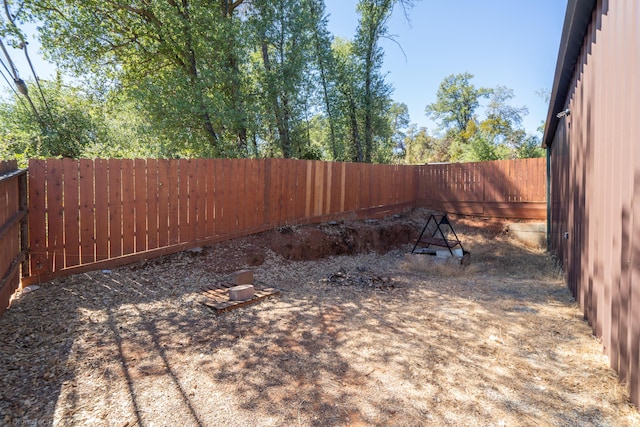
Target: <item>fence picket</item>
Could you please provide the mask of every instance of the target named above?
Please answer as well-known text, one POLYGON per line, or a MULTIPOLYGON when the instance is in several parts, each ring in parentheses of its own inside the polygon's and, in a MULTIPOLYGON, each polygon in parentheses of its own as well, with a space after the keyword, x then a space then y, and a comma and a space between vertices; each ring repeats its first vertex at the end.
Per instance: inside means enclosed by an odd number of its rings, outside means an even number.
POLYGON ((159 196, 158 167, 158 161, 155 159, 147 159, 146 195, 147 223, 147 249, 151 250, 158 247, 158 228, 159 196))
POLYGON ((108 165, 108 161, 103 159, 96 159, 94 163, 95 173, 95 213, 95 243, 96 261, 105 260, 109 258, 109 215, 108 200, 109 190, 108 165))
POLYGON ((134 186, 133 190, 134 196, 134 209, 135 247, 134 252, 141 252, 147 250, 147 242, 149 229, 147 219, 147 208, 149 204, 147 197, 147 179, 149 176, 145 159, 135 159, 134 164, 134 186))
POLYGON ((79 172, 80 194, 79 198, 80 206, 80 238, 81 264, 85 264, 95 262, 95 212, 94 189, 94 164, 92 160, 83 159, 79 161, 79 172))
POLYGON ((131 254, 135 252, 135 190, 134 161, 131 159, 122 159, 122 174, 121 178, 122 186, 122 245, 123 255, 131 254))
POLYGON ((197 236, 197 221, 198 211, 197 213, 198 203, 197 182, 198 178, 197 165, 196 160, 187 160, 188 176, 188 225, 187 238, 182 242, 187 242, 194 241, 197 236))
POLYGON ((36 277, 72 269, 77 266, 121 257, 138 252, 163 249, 176 250, 177 244, 244 234, 259 228, 302 222, 347 213, 362 217, 367 209, 416 203, 435 209, 443 209, 465 214, 512 215, 520 209, 523 215, 544 214, 544 188, 545 160, 541 159, 479 163, 412 166, 400 165, 376 165, 279 159, 117 160, 90 160, 51 159, 44 161, 31 161, 29 174, 31 273, 36 277))
POLYGON ((168 163, 169 169, 169 174, 167 183, 168 187, 168 210, 169 214, 168 227, 168 233, 169 245, 173 245, 179 243, 179 233, 180 229, 179 218, 180 217, 179 210, 180 206, 179 193, 180 184, 179 181, 179 161, 172 161, 168 163))
POLYGON ((71 267, 80 264, 80 243, 79 222, 80 218, 79 211, 79 193, 78 170, 78 161, 66 158, 62 160, 63 170, 63 189, 64 223, 64 238, 65 268, 71 267))
POLYGON ((47 235, 45 226, 47 222, 45 213, 46 163, 44 160, 30 160, 29 165, 29 173, 28 177, 29 185, 29 233, 30 243, 29 247, 30 251, 30 274, 35 275, 52 271, 52 267, 47 265, 47 235))
POLYGON ((109 229, 110 235, 109 239, 110 255, 111 259, 123 255, 122 248, 122 209, 121 186, 122 160, 109 159, 109 229))
POLYGON ((206 167, 206 184, 207 188, 206 209, 206 222, 205 233, 208 238, 216 235, 216 227, 215 206, 216 202, 215 197, 215 160, 211 159, 205 159, 206 167))
POLYGON ((169 220, 169 195, 171 183, 169 179, 170 173, 169 161, 165 159, 159 159, 157 162, 157 196, 158 210, 157 219, 158 231, 158 247, 164 247, 169 245, 169 229, 170 225, 169 220))

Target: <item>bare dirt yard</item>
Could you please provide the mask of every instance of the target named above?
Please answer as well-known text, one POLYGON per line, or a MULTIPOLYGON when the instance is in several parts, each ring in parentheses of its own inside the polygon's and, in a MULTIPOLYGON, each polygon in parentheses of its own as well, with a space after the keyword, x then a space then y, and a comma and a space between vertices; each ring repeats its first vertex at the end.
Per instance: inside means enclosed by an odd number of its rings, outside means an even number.
POLYGON ((163 426, 343 426, 494 425, 611 426, 640 425, 640 416, 627 402, 627 396, 563 282, 552 258, 541 250, 527 248, 506 236, 499 222, 455 218, 454 225, 472 259, 469 266, 435 265, 405 258, 428 216, 424 209, 387 219, 281 228, 277 230, 108 271, 82 274, 42 284, 39 290, 19 296, 0 321, 0 425, 163 426), (202 288, 227 281, 230 273, 242 267, 253 268, 257 285, 281 289, 281 295, 218 316, 203 304, 202 288))

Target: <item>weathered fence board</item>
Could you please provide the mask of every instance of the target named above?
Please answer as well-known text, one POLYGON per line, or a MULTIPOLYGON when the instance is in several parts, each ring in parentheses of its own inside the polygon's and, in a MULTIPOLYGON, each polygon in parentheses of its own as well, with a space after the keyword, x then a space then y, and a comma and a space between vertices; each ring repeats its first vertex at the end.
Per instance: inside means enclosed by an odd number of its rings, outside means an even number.
POLYGON ((544 189, 532 188, 544 184, 544 160, 415 166, 358 164, 279 159, 115 160, 93 160, 49 159, 30 161, 30 263, 31 281, 49 278, 64 273, 102 268, 181 250, 185 248, 257 232, 285 224, 296 224, 340 218, 360 218, 373 212, 382 215, 420 204, 431 208, 466 214, 536 218, 544 213, 544 189))
POLYGON ((27 217, 27 199, 26 170, 19 170, 15 161, 0 161, 0 315, 5 311, 9 304, 12 294, 19 288, 21 276, 29 274, 24 263, 26 249, 27 217))
POLYGON ((422 165, 418 167, 417 202, 427 207, 460 214, 501 217, 509 217, 531 219, 546 219, 546 162, 543 158, 471 163, 422 165))

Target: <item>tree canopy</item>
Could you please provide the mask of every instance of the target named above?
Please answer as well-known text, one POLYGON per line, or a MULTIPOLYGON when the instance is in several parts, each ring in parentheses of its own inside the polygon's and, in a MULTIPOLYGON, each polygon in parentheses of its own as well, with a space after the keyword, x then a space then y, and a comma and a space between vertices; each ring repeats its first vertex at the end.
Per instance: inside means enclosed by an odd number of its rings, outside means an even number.
POLYGON ((0 40, 13 92, 0 99, 0 138, 7 143, 0 147, 1 158, 118 156, 123 157, 276 157, 368 162, 406 162, 468 160, 520 155, 537 155, 535 141, 520 127, 527 108, 510 105, 514 92, 505 87, 476 88, 469 73, 449 75, 442 81, 435 100, 425 111, 440 124, 439 135, 411 124, 407 105, 393 100, 393 89, 383 74, 384 51, 380 41, 393 38, 389 27, 391 16, 400 10, 407 16, 415 0, 358 0, 359 23, 353 40, 335 39, 328 30, 324 0, 216 0, 212 3, 193 0, 147 0, 140 2, 117 0, 5 0, 5 14, 0 13, 0 40), (52 80, 22 79, 14 69, 4 44, 28 51, 20 25, 37 21, 44 52, 66 75, 52 80), (482 107, 486 117, 477 117, 482 107))

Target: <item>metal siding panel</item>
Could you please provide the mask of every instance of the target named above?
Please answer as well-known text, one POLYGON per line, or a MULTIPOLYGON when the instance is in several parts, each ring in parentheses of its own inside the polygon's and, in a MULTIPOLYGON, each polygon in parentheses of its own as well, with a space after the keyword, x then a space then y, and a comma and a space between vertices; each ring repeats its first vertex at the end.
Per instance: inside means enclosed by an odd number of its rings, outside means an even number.
POLYGON ((628 349, 629 369, 628 380, 631 400, 637 407, 640 403, 640 147, 638 143, 640 139, 640 126, 637 120, 640 115, 640 84, 636 77, 640 72, 640 24, 640 5, 636 2, 631 2, 631 11, 624 14, 627 18, 625 26, 629 32, 628 40, 633 41, 627 51, 631 52, 628 71, 629 85, 627 89, 632 96, 626 98, 630 100, 628 107, 628 115, 629 119, 627 127, 629 132, 628 140, 633 158, 633 167, 631 172, 633 176, 633 186, 631 190, 631 212, 628 233, 631 237, 630 244, 630 264, 629 279, 630 283, 629 324, 628 349))

